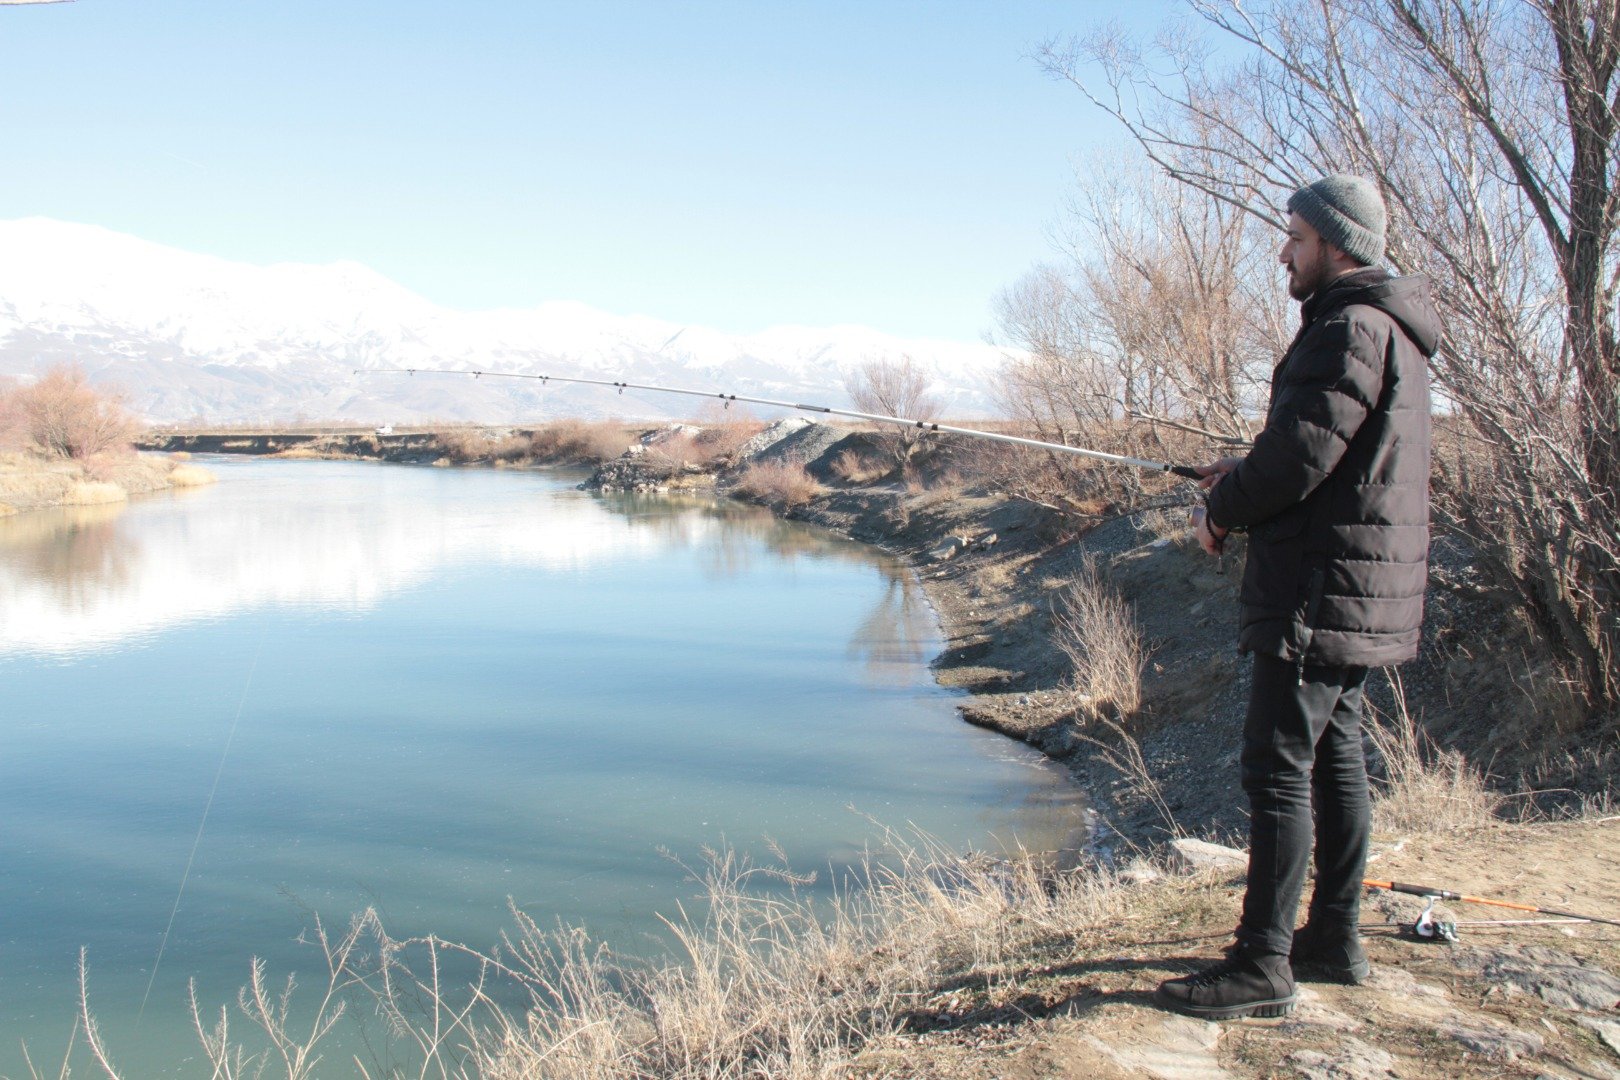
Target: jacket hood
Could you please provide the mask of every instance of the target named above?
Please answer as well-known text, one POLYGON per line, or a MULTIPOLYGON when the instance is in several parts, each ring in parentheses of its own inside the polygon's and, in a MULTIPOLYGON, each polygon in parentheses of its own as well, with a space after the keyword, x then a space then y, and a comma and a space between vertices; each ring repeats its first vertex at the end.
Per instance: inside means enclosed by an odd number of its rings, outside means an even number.
POLYGON ((1425 357, 1432 357, 1439 346, 1443 333, 1443 324, 1432 298, 1429 279, 1423 275, 1392 277, 1381 270, 1369 269, 1354 272, 1337 279, 1305 302, 1302 313, 1307 324, 1351 304, 1363 304, 1381 309, 1400 324, 1425 357))

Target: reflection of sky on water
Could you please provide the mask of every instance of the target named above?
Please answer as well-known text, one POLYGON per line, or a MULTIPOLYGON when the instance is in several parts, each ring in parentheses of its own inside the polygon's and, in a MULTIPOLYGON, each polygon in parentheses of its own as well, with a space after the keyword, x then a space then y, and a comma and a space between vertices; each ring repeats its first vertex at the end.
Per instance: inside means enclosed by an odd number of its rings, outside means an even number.
POLYGON ((628 495, 599 499, 566 490, 557 478, 461 472, 434 475, 468 490, 467 497, 422 502, 383 497, 356 504, 350 486, 358 475, 370 486, 409 488, 386 466, 304 463, 301 477, 247 478, 254 463, 210 462, 222 481, 216 486, 121 505, 63 508, 0 520, 0 652, 68 653, 120 643, 180 624, 271 605, 356 613, 449 567, 491 563, 565 571, 682 548, 701 548, 711 573, 722 578, 747 571, 762 539, 775 556, 838 557, 885 568, 893 585, 872 620, 872 632, 901 637, 851 643, 877 666, 921 659, 918 628, 930 622, 925 604, 907 573, 857 545, 824 537, 749 507, 628 495), (504 484, 500 501, 487 497, 491 480, 504 484), (296 498, 287 498, 286 484, 297 483, 296 498), (185 513, 176 513, 175 500, 186 500, 185 513))
POLYGON ((1064 773, 1021 746, 958 722, 922 662, 940 647, 935 625, 914 576, 875 550, 723 500, 588 496, 557 475, 415 469, 346 462, 212 462, 221 483, 198 491, 0 521, 0 675, 6 719, 0 731, 0 1007, 0 1075, 25 1075, 15 1044, 63 1045, 75 1010, 74 960, 88 946, 98 1013, 129 1075, 192 1075, 155 1071, 192 1038, 184 1003, 193 976, 203 1002, 231 1001, 251 955, 277 973, 308 972, 308 953, 292 943, 315 910, 332 926, 375 903, 397 933, 434 933, 483 946, 507 923, 507 897, 544 923, 584 924, 619 948, 665 947, 656 915, 692 898, 692 885, 663 852, 691 861, 712 844, 759 852, 767 837, 827 887, 877 839, 878 823, 992 850, 1016 836, 1036 849, 1071 846, 1078 818, 1064 773), (190 876, 144 1022, 136 1013, 183 874, 190 876), (199 817, 212 783, 218 786, 199 845, 199 817))

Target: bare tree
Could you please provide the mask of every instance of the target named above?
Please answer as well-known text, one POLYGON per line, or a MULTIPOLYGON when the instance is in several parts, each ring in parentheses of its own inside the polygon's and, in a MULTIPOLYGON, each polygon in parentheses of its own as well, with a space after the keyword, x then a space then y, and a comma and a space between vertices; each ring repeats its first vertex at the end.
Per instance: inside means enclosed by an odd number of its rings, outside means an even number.
MULTIPOLYGON (((1143 169, 1100 160, 1084 178, 1066 217, 1064 264, 1039 266, 999 297, 996 310, 1004 342, 1016 347, 1002 371, 997 395, 1004 410, 1047 440, 1141 456, 1164 454, 1163 432, 1131 422, 1149 416, 1242 442, 1260 405, 1275 352, 1286 339, 1274 290, 1263 288, 1255 263, 1270 260, 1271 239, 1249 216, 1143 169)), ((1049 489, 1037 494, 1041 474, 1022 477, 1025 492, 1051 504, 1082 504, 1103 495, 1129 500, 1142 493, 1139 476, 1099 472, 1053 456, 1042 471, 1049 489)))
POLYGON ((127 449, 139 430, 138 425, 117 399, 93 388, 84 372, 75 366, 56 366, 31 384, 11 392, 8 411, 17 427, 33 445, 46 452, 66 457, 86 458, 112 450, 127 449))
POLYGON ((1196 15, 1247 50, 1236 68, 1217 68, 1192 34, 1165 33, 1151 53, 1117 34, 1045 50, 1045 64, 1121 121, 1164 174, 1213 200, 1280 227, 1287 194, 1326 171, 1347 171, 1373 177, 1391 210, 1390 263, 1397 271, 1429 273, 1449 324, 1448 341, 1432 365, 1454 436, 1439 458, 1441 519, 1470 538, 1481 561, 1520 596, 1538 629, 1564 656, 1595 706, 1620 705, 1620 342, 1614 322, 1620 279, 1615 141, 1620 125, 1620 7, 1611 0, 1313 0, 1309 2, 1190 0, 1196 15))
MULTIPOLYGON (((845 388, 857 410, 873 414, 905 418, 925 422, 938 418, 939 404, 930 392, 931 380, 923 369, 907 354, 898 359, 868 359, 845 376, 845 388)), ((902 469, 908 466, 927 432, 920 424, 913 427, 886 427, 875 437, 902 469)))

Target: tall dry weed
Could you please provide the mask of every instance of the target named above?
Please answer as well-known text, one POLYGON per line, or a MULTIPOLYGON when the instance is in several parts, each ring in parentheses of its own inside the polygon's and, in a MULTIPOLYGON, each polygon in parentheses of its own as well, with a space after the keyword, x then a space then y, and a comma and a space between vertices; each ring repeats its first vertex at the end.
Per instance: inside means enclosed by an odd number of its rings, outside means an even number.
POLYGON ((857 486, 865 485, 884 478, 891 474, 895 468, 893 462, 879 459, 852 448, 845 448, 830 463, 830 468, 834 476, 846 483, 857 486))
POLYGON ((1078 706, 1100 716, 1110 711, 1126 717, 1135 713, 1141 705, 1141 678, 1147 654, 1128 602, 1102 581, 1093 556, 1087 554, 1075 578, 1059 596, 1054 613, 1054 642, 1071 664, 1070 685, 1078 706))
MULTIPOLYGON (((951 852, 925 837, 904 840, 894 834, 830 892, 777 865, 759 866, 733 852, 711 852, 699 873, 705 893, 696 915, 680 910, 668 921, 679 959, 660 963, 622 959, 577 928, 545 929, 519 911, 501 949, 485 954, 432 937, 392 940, 373 911, 358 916, 341 938, 316 930, 328 977, 311 988, 314 1003, 292 1008, 291 986, 273 992, 259 964, 235 1005, 208 1017, 195 1005, 196 1032, 216 1077, 309 1077, 336 1022, 347 1012, 377 1014, 385 1022, 360 1075, 543 1080, 808 1080, 838 1074, 867 1043, 934 1017, 937 1009, 967 993, 988 1013, 1016 1005, 1043 971, 1027 962, 1033 950, 1060 949, 1064 954, 1113 948, 1174 911, 1183 916, 1196 903, 1197 882, 1122 883, 1102 870, 1052 874, 1024 854, 1008 859, 951 852)), ((98 1055, 110 1062, 114 1050, 97 1041, 98 1055)))
POLYGON ((1404 686, 1397 668, 1383 669, 1394 704, 1387 714, 1368 703, 1365 727, 1378 759, 1382 775, 1375 778, 1374 827, 1384 833, 1416 833, 1477 828, 1497 819, 1505 801, 1490 789, 1483 774, 1455 749, 1439 747, 1419 726, 1407 708, 1404 686))
POLYGON ((1078 738, 1090 746, 1096 757, 1120 776, 1128 791, 1151 806, 1170 836, 1185 835, 1160 784, 1128 722, 1141 706, 1141 677, 1148 657, 1129 605, 1101 579, 1093 557, 1087 554, 1077 574, 1060 595, 1054 615, 1053 641, 1072 664, 1068 683, 1078 738))

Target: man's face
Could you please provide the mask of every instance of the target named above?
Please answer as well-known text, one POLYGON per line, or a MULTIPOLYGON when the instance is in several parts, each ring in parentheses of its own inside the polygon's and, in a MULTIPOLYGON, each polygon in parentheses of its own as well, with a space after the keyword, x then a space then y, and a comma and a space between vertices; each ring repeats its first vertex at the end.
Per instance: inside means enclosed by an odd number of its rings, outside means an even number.
POLYGON ((1279 259, 1286 269, 1290 295, 1297 300, 1306 300, 1335 275, 1333 267, 1333 251, 1316 230, 1297 214, 1293 212, 1289 219, 1286 238, 1279 254, 1279 259))

